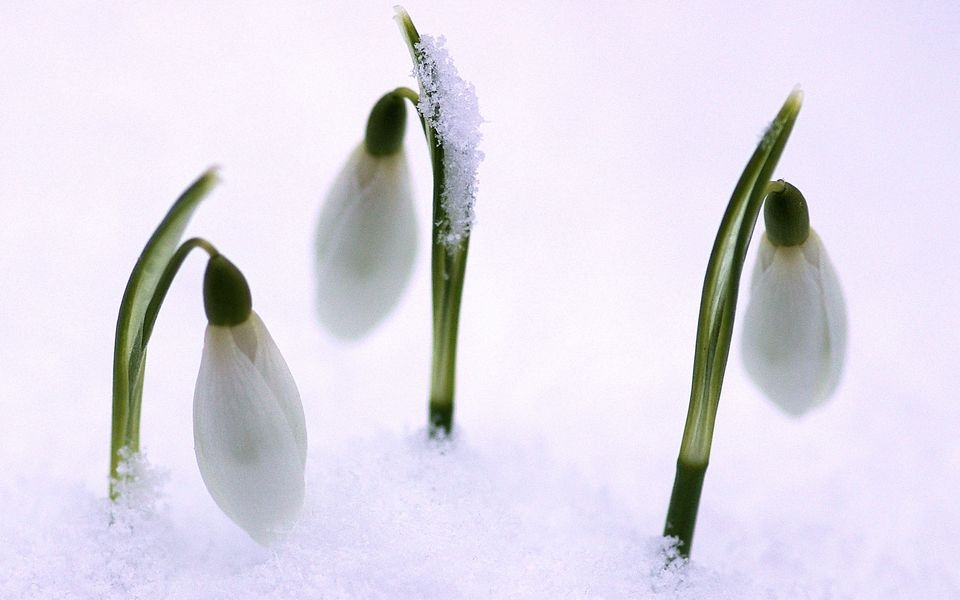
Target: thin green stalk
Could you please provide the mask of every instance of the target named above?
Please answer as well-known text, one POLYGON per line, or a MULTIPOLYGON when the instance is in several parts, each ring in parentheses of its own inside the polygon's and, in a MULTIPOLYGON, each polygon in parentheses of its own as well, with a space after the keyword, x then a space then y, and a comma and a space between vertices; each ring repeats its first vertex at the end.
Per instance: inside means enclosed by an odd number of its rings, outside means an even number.
POLYGON ((203 238, 194 237, 182 243, 171 258, 164 270, 158 282, 157 287, 145 313, 143 328, 143 343, 145 347, 150 338, 161 306, 176 274, 191 251, 197 248, 202 248, 210 258, 218 256, 219 252, 213 245, 203 238))
POLYGON ((142 392, 145 370, 146 349, 154 327, 160 308, 172 282, 189 253, 199 247, 205 250, 211 258, 219 253, 214 246, 202 238, 191 238, 182 244, 170 259, 157 282, 154 292, 147 306, 140 332, 129 362, 130 387, 135 391, 128 406, 129 411, 123 436, 111 438, 112 459, 110 476, 111 484, 111 497, 115 497, 114 485, 118 477, 117 469, 122 449, 127 448, 132 452, 139 451, 140 420, 142 401, 142 392))
POLYGON ((434 241, 433 255, 434 289, 440 288, 439 295, 435 293, 433 326, 434 330, 430 404, 429 409, 430 434, 434 437, 441 437, 451 433, 454 405, 455 370, 459 315, 469 239, 450 251, 441 243, 434 241))
POLYGON ((685 556, 689 556, 689 547, 692 540, 707 464, 689 464, 679 460, 669 506, 667 526, 664 535, 675 536, 684 542, 680 544, 680 552, 685 556))
MULTIPOLYGON (((431 157, 433 176, 433 220, 431 266, 432 273, 433 345, 428 423, 430 437, 443 437, 451 434, 453 423, 456 358, 460 308, 469 243, 469 235, 456 245, 451 247, 444 242, 444 229, 450 221, 443 207, 442 199, 445 189, 444 162, 444 147, 438 140, 437 133, 418 111, 431 157)), ((419 66, 423 60, 418 47, 420 36, 406 11, 397 7, 397 18, 415 66, 419 66)), ((417 106, 420 98, 416 92, 407 88, 397 88, 397 92, 417 106)))
MULTIPOLYGON (((453 423, 456 359, 460 309, 470 237, 466 238, 456 246, 450 247, 443 241, 443 225, 449 221, 442 205, 442 196, 445 188, 444 169, 444 150, 442 145, 434 144, 432 153, 433 179, 433 219, 431 265, 432 278, 433 322, 433 343, 429 413, 429 432, 431 437, 442 437, 451 434, 453 423)), ((428 125, 431 134, 427 136, 428 143, 436 136, 428 125)))
POLYGON ((697 333, 690 402, 677 464, 677 471, 663 535, 678 537, 680 556, 689 556, 704 477, 708 465, 717 410, 730 347, 741 275, 746 254, 771 177, 791 132, 801 106, 802 94, 795 90, 788 98, 753 154, 737 184, 721 222, 705 275, 697 333))
POLYGON ((118 492, 116 485, 123 447, 135 452, 139 450, 139 429, 146 346, 159 308, 158 293, 161 301, 173 275, 167 276, 167 266, 177 253, 177 245, 195 209, 218 181, 216 170, 208 170, 181 195, 153 233, 133 268, 122 298, 117 321, 114 352, 109 494, 110 498, 116 500, 118 492))

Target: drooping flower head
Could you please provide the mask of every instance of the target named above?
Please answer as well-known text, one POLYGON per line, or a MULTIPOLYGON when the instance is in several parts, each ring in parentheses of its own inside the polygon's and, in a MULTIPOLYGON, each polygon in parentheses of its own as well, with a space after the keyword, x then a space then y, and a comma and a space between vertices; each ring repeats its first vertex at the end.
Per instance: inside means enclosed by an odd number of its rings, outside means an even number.
POLYGON ((249 289, 241 272, 224 257, 216 255, 208 263, 204 280, 204 302, 208 320, 200 368, 194 395, 194 439, 197 462, 206 487, 221 510, 260 544, 267 545, 276 541, 294 525, 302 508, 304 497, 304 475, 307 441, 303 410, 298 390, 289 369, 265 326, 252 307, 249 289))
POLYGON ((403 141, 407 109, 401 94, 390 92, 380 99, 371 112, 364 141, 355 149, 330 190, 318 223, 316 238, 317 309, 320 321, 332 333, 341 339, 358 339, 375 327, 397 303, 410 278, 417 250, 417 231, 411 182, 403 141))
POLYGON ((767 197, 764 208, 766 231, 760 242, 757 261, 752 277, 750 298, 744 318, 743 353, 745 368, 759 388, 784 411, 793 415, 800 415, 826 400, 838 385, 843 366, 846 346, 846 315, 843 297, 837 276, 818 235, 810 227, 805 199, 795 187, 785 182, 777 182, 783 185, 767 197))

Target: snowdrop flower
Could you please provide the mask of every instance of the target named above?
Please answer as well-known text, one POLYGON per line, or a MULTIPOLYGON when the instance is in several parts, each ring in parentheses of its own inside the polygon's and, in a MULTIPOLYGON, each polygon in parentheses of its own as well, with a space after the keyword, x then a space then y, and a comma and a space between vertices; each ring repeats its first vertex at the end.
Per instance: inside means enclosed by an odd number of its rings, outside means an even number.
POLYGON ((792 415, 800 415, 826 400, 838 385, 844 360, 846 341, 846 318, 844 301, 837 277, 819 237, 810 227, 805 199, 796 188, 785 182, 776 183, 783 186, 769 195, 765 201, 764 214, 767 229, 761 240, 751 285, 751 295, 744 319, 743 354, 746 370, 760 389, 783 410, 792 415))
POLYGON ((333 334, 342 339, 358 339, 367 333, 385 317, 398 301, 411 275, 417 246, 416 222, 408 164, 402 144, 407 112, 403 96, 392 91, 379 100, 371 112, 364 141, 356 148, 333 185, 320 217, 316 235, 317 307, 320 322, 333 334))
POLYGON ((249 289, 241 272, 223 256, 215 255, 208 263, 204 280, 204 302, 208 320, 201 363, 194 396, 194 439, 197 462, 204 482, 211 495, 222 511, 260 544, 269 545, 290 529, 298 518, 304 499, 304 473, 307 441, 303 410, 297 387, 283 358, 262 321, 252 309, 249 289))

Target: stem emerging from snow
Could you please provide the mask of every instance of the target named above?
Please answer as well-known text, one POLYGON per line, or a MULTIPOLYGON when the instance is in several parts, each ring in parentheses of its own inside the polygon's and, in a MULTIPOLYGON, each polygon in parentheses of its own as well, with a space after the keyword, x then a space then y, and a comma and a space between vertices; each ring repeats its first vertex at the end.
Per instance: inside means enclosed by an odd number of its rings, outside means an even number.
POLYGON ((109 483, 109 497, 116 501, 120 475, 118 467, 124 458, 122 450, 126 448, 133 453, 139 452, 139 431, 146 348, 162 301, 179 266, 190 249, 198 246, 213 249, 206 241, 196 239, 188 241, 178 248, 178 243, 196 207, 217 182, 216 170, 209 170, 198 179, 178 199, 152 235, 134 266, 121 301, 116 330, 113 372, 113 391, 109 483))
POLYGON ((125 449, 132 453, 139 453, 139 435, 146 348, 152 333, 160 308, 172 282, 189 253, 196 248, 202 248, 211 258, 219 254, 214 246, 202 238, 191 238, 179 246, 164 268, 145 312, 142 327, 130 361, 136 368, 131 370, 131 374, 135 372, 137 379, 130 382, 136 392, 135 398, 119 412, 115 402, 111 443, 110 488, 110 498, 115 500, 121 475, 118 470, 125 449))
POLYGON ((433 316, 433 351, 429 408, 429 432, 431 437, 443 437, 450 434, 453 425, 456 355, 460 308, 471 229, 476 181, 474 172, 483 155, 475 148, 480 136, 476 129, 480 121, 472 86, 461 80, 439 44, 430 46, 428 51, 408 14, 397 6, 397 20, 414 62, 416 76, 421 89, 419 95, 408 88, 398 88, 396 92, 411 101, 418 109, 432 163, 433 179, 432 290, 433 316))
POLYGON ((453 417, 456 356, 460 306, 465 273, 468 239, 451 252, 443 244, 434 240, 432 253, 433 293, 433 351, 429 413, 430 436, 434 437, 448 435, 452 429, 453 417))
POLYGON ((739 180, 721 222, 708 265, 703 288, 697 334, 690 402, 677 465, 677 471, 666 520, 664 535, 678 538, 678 549, 681 557, 689 557, 703 483, 708 464, 719 399, 730 347, 740 279, 747 250, 774 169, 781 155, 801 107, 802 93, 796 90, 791 93, 756 149, 739 180))
MULTIPOLYGON (((444 147, 436 141, 436 133, 421 115, 421 122, 430 152, 433 175, 433 220, 431 264, 432 280, 433 346, 431 372, 431 384, 428 419, 430 437, 442 437, 450 434, 453 424, 457 339, 459 323, 459 315, 469 242, 469 234, 458 244, 452 247, 444 242, 441 227, 445 219, 442 198, 445 187, 444 168, 444 147)), ((394 92, 407 99, 416 107, 419 102, 419 95, 408 88, 397 88, 394 92)))

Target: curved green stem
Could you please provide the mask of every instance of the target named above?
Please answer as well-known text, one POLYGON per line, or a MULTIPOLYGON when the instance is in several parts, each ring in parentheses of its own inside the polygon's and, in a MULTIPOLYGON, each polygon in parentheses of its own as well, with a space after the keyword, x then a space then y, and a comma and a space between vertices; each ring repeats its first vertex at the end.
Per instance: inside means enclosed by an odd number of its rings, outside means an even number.
POLYGON ((704 477, 708 465, 716 416, 731 340, 741 275, 746 254, 763 201, 768 191, 771 176, 785 146, 801 107, 802 93, 795 90, 788 98, 753 154, 738 182, 722 219, 708 264, 703 287, 697 333, 690 402, 677 464, 677 471, 663 535, 678 537, 680 556, 689 556, 704 477))
MULTIPOLYGON (((131 403, 130 409, 131 413, 127 421, 126 440, 112 440, 112 447, 116 445, 118 450, 124 447, 139 449, 139 431, 144 368, 145 352, 155 324, 158 313, 173 280, 189 253, 199 247, 206 251, 211 258, 219 254, 214 246, 202 238, 191 238, 182 244, 173 255, 163 271, 145 312, 141 335, 130 360, 130 372, 138 378, 135 383, 138 389, 137 401, 131 403)), ((112 472, 112 477, 117 474, 112 472)))
POLYGON ((143 328, 143 346, 149 341, 158 313, 173 280, 189 253, 196 248, 201 248, 212 258, 218 256, 219 252, 213 245, 203 238, 194 237, 182 243, 166 265, 153 296, 146 310, 143 328))
POLYGON ((122 459, 121 450, 126 447, 133 452, 139 451, 139 428, 146 346, 163 296, 168 288, 172 274, 168 278, 167 267, 177 253, 177 245, 196 207, 218 181, 216 171, 211 169, 198 178, 176 201, 152 235, 133 268, 122 298, 116 327, 113 372, 113 391, 109 483, 109 497, 116 500, 118 467, 122 459))
MULTIPOLYGON (((410 88, 405 86, 395 88, 394 93, 410 101, 416 109, 419 102, 419 94, 410 88)), ((426 130, 427 126, 423 119, 422 115, 419 115, 419 111, 417 111, 424 128, 426 130)))

